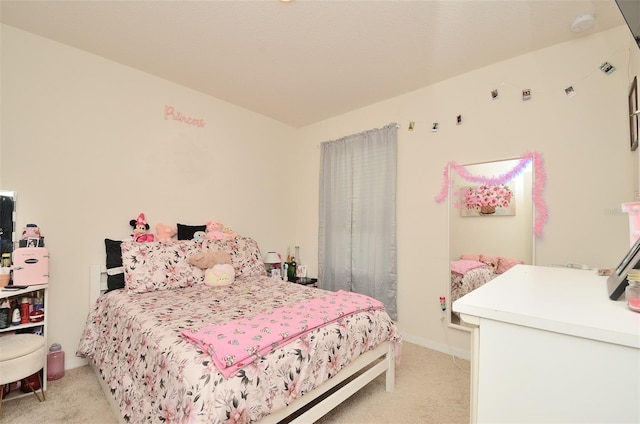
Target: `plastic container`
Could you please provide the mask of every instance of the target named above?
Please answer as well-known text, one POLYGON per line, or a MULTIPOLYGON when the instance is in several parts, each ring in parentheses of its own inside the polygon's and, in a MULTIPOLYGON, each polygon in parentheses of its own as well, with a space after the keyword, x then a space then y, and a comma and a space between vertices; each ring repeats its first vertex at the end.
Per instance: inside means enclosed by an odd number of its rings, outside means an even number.
POLYGON ((43 310, 44 308, 44 300, 41 294, 38 292, 36 297, 33 298, 33 310, 43 310))
MULTIPOLYGON (((5 287, 9 284, 11 277, 12 276, 8 273, 0 273, 0 287, 5 287)), ((9 269, 7 268, 2 268, 5 269, 9 269)))
POLYGON ((626 288, 625 293, 625 297, 627 302, 627 306, 633 311, 640 312, 640 282, 638 281, 629 280, 629 284, 626 288))
POLYGON ((47 380, 56 380, 62 378, 65 374, 65 366, 64 362, 65 358, 65 354, 60 344, 55 343, 50 346, 49 351, 47 355, 47 380))
POLYGON ((9 303, 6 299, 0 306, 0 329, 4 329, 9 327, 11 324, 11 308, 9 303))
POLYGON ((16 304, 12 312, 11 324, 15 326, 20 325, 21 323, 21 318, 20 309, 17 303, 16 304))
POLYGON ((23 297, 20 304, 20 310, 21 324, 28 324, 29 322, 30 306, 30 302, 28 297, 23 297))

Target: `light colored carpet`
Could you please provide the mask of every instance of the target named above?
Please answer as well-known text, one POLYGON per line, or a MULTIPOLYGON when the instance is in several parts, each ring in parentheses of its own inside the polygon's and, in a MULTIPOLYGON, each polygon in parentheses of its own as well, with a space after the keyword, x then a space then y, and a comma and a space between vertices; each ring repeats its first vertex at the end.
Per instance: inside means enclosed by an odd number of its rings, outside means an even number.
POLYGON ((27 396, 3 402, 0 424, 48 424, 61 423, 70 424, 87 424, 91 423, 102 424, 118 423, 94 373, 89 366, 85 366, 66 371, 65 376, 60 379, 47 382, 46 401, 40 403, 32 394, 27 396))
MULTIPOLYGON (((380 376, 322 418, 317 424, 361 424, 394 424, 398 423, 411 424, 461 424, 469 422, 470 377, 468 361, 458 359, 454 362, 451 356, 405 342, 403 346, 401 365, 396 368, 395 392, 385 392, 384 375, 380 376)), ((64 378, 48 382, 47 400, 39 404, 33 395, 4 402, 0 423, 87 424, 114 424, 118 422, 109 405, 93 371, 87 366, 66 371, 64 378)))

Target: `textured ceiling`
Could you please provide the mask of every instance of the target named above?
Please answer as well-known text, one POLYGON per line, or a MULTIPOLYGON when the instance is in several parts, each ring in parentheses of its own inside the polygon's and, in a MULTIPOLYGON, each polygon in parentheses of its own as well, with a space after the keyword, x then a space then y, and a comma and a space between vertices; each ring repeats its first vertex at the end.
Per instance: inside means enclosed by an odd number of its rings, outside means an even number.
POLYGON ((272 0, 248 1, 91 1, 85 0, 65 1, 1 0, 0 16, 2 23, 58 41, 183 85, 296 127, 307 125, 453 77, 487 65, 562 42, 626 24, 614 0, 500 0, 342 1, 298 0, 287 2, 272 0), (577 16, 589 13, 596 15, 596 24, 579 35, 570 31, 570 24, 577 16))

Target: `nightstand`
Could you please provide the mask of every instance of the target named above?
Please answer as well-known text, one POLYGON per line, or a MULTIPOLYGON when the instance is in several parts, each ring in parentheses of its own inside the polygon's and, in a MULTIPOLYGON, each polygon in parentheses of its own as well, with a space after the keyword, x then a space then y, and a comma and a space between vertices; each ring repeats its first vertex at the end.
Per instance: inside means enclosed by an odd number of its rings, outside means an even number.
POLYGON ((299 277, 298 276, 294 282, 293 280, 294 283, 303 285, 308 286, 317 287, 317 278, 299 277))

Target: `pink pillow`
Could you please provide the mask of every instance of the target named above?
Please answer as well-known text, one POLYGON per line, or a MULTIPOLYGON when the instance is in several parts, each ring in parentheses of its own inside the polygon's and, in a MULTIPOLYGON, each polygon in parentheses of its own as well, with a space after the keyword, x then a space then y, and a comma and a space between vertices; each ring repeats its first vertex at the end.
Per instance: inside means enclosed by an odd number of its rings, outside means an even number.
POLYGON ((494 268, 498 268, 498 264, 500 261, 500 256, 496 256, 480 255, 480 262, 483 262, 488 265, 493 265, 494 268))
POLYGON ((499 266, 499 261, 500 257, 494 256, 490 256, 481 254, 480 257, 480 261, 488 265, 491 270, 495 272, 495 271, 499 266))
POLYGON ((464 260, 460 260, 451 262, 451 271, 461 275, 465 275, 469 271, 473 269, 480 268, 486 268, 486 264, 482 262, 470 260, 464 260))
POLYGON ((248 237, 237 236, 237 237, 228 239, 214 240, 207 239, 203 241, 202 247, 203 251, 210 250, 221 250, 230 254, 231 258, 231 263, 235 270, 235 277, 237 278, 266 275, 266 271, 258 245, 254 239, 248 237))
POLYGON ((518 264, 524 264, 524 261, 518 259, 501 257, 499 259, 499 264, 495 271, 498 275, 505 272, 514 266, 518 264))

